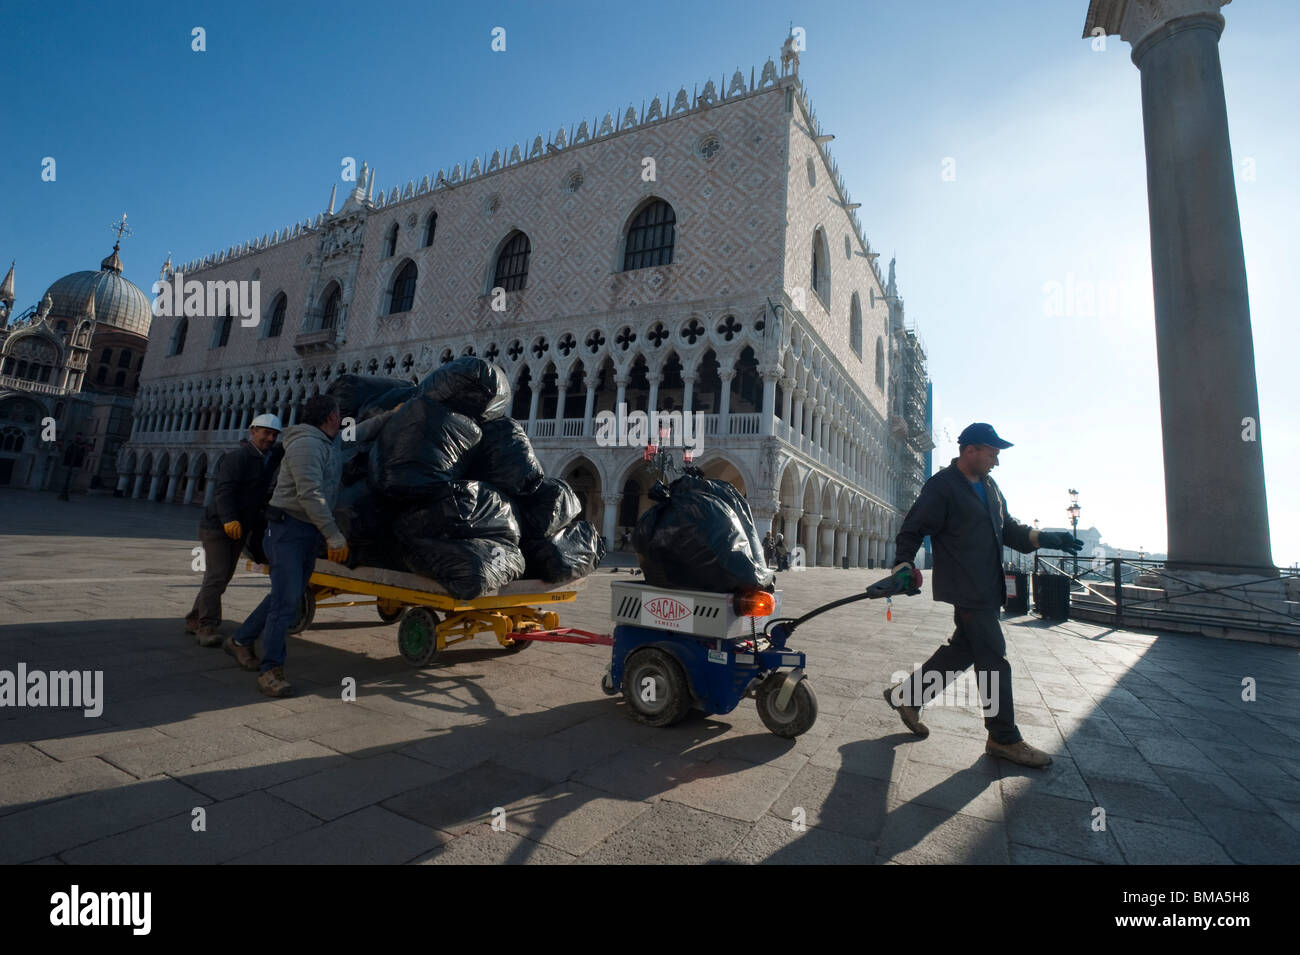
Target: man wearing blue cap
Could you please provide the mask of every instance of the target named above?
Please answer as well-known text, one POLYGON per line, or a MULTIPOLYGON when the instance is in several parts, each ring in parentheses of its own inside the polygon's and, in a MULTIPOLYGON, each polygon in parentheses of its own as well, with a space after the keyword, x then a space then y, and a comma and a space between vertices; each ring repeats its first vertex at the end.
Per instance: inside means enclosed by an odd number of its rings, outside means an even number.
POLYGON ((915 571, 913 560, 925 536, 931 536, 934 548, 933 599, 954 604, 956 629, 949 641, 938 649, 910 678, 885 691, 885 699, 914 734, 925 738, 930 730, 919 720, 921 706, 943 692, 944 687, 973 664, 980 679, 988 734, 986 752, 1026 766, 1041 768, 1051 764, 1051 757, 1024 741, 1014 721, 1011 670, 998 614, 1007 597, 1001 559, 1003 546, 1028 554, 1041 546, 1077 554, 1083 543, 1067 532, 1040 532, 1016 521, 1008 514, 1005 500, 989 473, 998 463, 999 450, 1011 447, 988 423, 972 423, 959 435, 959 456, 927 481, 896 536, 896 572, 905 566, 915 571))

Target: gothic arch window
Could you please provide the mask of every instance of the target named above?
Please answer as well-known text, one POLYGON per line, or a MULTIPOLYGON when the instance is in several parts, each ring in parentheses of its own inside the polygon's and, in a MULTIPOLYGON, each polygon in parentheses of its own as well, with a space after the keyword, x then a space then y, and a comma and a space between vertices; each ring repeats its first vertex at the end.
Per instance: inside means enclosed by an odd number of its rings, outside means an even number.
POLYGON ((175 327, 168 352, 169 357, 182 354, 185 344, 188 328, 188 319, 182 316, 178 321, 175 327))
POLYGON ((883 344, 882 339, 878 337, 876 343, 875 376, 877 387, 883 391, 885 382, 885 364, 883 344))
POLYGON ((673 209, 665 200, 657 199, 648 204, 635 215, 627 230, 623 267, 623 271, 672 264, 675 238, 675 214, 673 209))
POLYGON ((527 235, 517 231, 507 239, 496 260, 493 288, 501 288, 508 292, 520 290, 526 287, 531 247, 527 235))
POLYGON ((850 346, 858 358, 862 359, 862 320, 859 299, 855 292, 851 301, 849 329, 850 346))
POLYGON ((229 314, 227 314, 220 319, 218 324, 216 340, 213 347, 224 347, 228 344, 233 324, 233 317, 229 314))
POLYGON ((287 308, 287 298, 282 292, 276 299, 273 307, 272 314, 267 331, 267 338, 279 337, 283 330, 283 326, 287 308))
POLYGON ((337 323, 341 300, 341 289, 335 282, 327 292, 321 312, 321 330, 334 328, 337 323))
POLYGON ((413 306, 418 271, 413 262, 407 261, 394 277, 392 285, 389 314, 393 314, 410 311, 413 306))
POLYGON ((3 437, 0 441, 0 450, 17 453, 19 453, 23 450, 24 438, 24 433, 19 427, 10 425, 4 428, 3 433, 3 437))
POLYGON ((100 362, 106 364, 111 363, 112 352, 111 348, 105 348, 101 355, 100 362))
POLYGON ((436 212, 431 212, 427 220, 423 240, 423 246, 428 247, 432 245, 434 240, 437 223, 437 216, 436 212))
POLYGON ((119 354, 117 365, 120 368, 129 368, 131 363, 132 356, 130 350, 123 349, 119 354))
POLYGON ((812 289, 827 307, 830 303, 830 287, 829 254, 824 231, 820 228, 815 231, 812 246, 812 289))
POLYGON ((395 222, 388 231, 385 240, 384 257, 387 258, 394 256, 396 251, 399 227, 395 222))

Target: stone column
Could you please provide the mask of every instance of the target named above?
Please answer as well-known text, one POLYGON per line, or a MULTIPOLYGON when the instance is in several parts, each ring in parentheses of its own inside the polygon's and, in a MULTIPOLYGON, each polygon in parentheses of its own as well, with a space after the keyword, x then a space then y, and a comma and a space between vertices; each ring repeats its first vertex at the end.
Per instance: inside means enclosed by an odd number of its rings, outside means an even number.
POLYGON ((796 389, 794 393, 793 414, 790 420, 792 432, 791 438, 792 444, 799 445, 800 439, 804 432, 804 400, 806 393, 801 389, 796 389))
POLYGON ((724 436, 730 433, 729 424, 731 389, 731 383, 735 375, 734 369, 723 369, 718 373, 722 383, 721 396, 721 403, 719 415, 718 435, 724 436))
POLYGON ((798 544, 797 527, 803 513, 801 507, 783 506, 780 510, 782 518, 782 527, 780 532, 784 537, 783 542, 789 550, 798 544))
POLYGON ((780 368, 767 368, 762 375, 763 384, 762 405, 760 419, 760 435, 767 436, 774 434, 775 396, 775 390, 780 368))
POLYGON ((836 521, 825 519, 821 523, 820 532, 821 536, 818 546, 818 557, 817 566, 829 567, 834 566, 836 537, 836 521))
POLYGON ((605 538, 608 552, 612 552, 616 544, 616 537, 618 509, 622 499, 622 494, 618 491, 605 491, 600 494, 604 506, 602 534, 605 538))
POLYGON ((180 474, 172 474, 169 478, 167 485, 163 503, 173 503, 180 474))
POLYGON ((1191 569, 1217 563, 1272 568, 1272 559, 1259 428, 1260 418, 1245 267, 1218 44, 1225 22, 1218 11, 1228 0, 1131 0, 1090 4, 1083 34, 1089 39, 1097 29, 1128 42, 1141 77, 1166 496, 1169 567, 1191 569))
POLYGON ((616 396, 616 402, 614 410, 616 416, 620 415, 620 409, 625 408, 626 394, 626 388, 630 380, 629 376, 619 375, 615 379, 617 389, 616 396))
POLYGON ((793 429, 792 418, 792 409, 794 378, 781 378, 780 382, 782 389, 783 404, 781 416, 783 421, 789 428, 793 429))
POLYGON ((751 507, 756 530, 760 541, 772 530, 773 520, 776 510, 771 504, 764 505, 760 504, 751 507))
POLYGON ((593 425, 594 407, 596 395, 596 376, 589 373, 586 377, 586 400, 584 414, 584 422, 583 435, 589 437, 593 435, 593 425))
POLYGON ((131 499, 139 499, 142 493, 146 474, 142 472, 136 475, 131 494, 131 499))
MULTIPOLYGON (((663 378, 663 374, 652 374, 647 376, 649 387, 647 410, 648 415, 653 415, 654 412, 658 410, 659 388, 663 378)), ((657 441, 657 434, 653 434, 652 438, 657 441)))
POLYGON ((693 395, 694 385, 697 379, 696 374, 683 374, 684 389, 683 398, 683 415, 685 416, 693 414, 693 395))
POLYGON ((527 432, 530 437, 535 436, 536 432, 536 424, 539 402, 541 386, 540 378, 536 383, 530 385, 530 398, 529 415, 527 425, 527 432))
POLYGON ((216 472, 214 468, 206 476, 205 490, 203 502, 203 506, 205 510, 212 505, 215 498, 216 484, 216 472))
POLYGON ((565 415, 565 404, 567 392, 567 382, 563 383, 557 382, 557 403, 555 416, 556 426, 555 435, 560 438, 563 434, 563 422, 565 415))

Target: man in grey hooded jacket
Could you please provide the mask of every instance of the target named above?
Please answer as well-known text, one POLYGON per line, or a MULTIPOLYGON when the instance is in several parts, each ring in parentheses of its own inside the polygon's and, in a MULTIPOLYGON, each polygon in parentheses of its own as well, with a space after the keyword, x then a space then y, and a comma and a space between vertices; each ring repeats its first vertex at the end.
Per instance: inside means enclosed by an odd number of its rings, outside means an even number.
MULTIPOLYGON (((345 562, 348 555, 347 540, 335 523, 333 513, 340 485, 342 465, 340 432, 343 428, 337 400, 330 395, 317 395, 304 405, 303 423, 289 427, 282 435, 283 457, 276 486, 267 510, 268 523, 264 544, 270 567, 271 591, 224 646, 245 670, 260 670, 258 689, 268 696, 285 697, 293 692, 283 673, 288 629, 296 618, 298 606, 314 567, 323 536, 330 561, 345 562), (263 656, 259 664, 252 647, 259 634, 263 635, 263 656)), ((349 440, 365 442, 376 434, 393 411, 375 416, 350 429, 349 440)))

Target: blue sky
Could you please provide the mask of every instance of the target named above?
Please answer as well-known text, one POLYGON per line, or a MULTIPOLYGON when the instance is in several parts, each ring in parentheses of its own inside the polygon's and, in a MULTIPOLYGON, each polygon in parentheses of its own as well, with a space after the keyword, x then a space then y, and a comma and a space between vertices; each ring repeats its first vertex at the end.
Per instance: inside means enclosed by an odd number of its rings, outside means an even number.
MULTIPOLYGON (((96 266, 113 244, 109 227, 125 210, 135 234, 122 247, 127 276, 147 290, 168 250, 179 263, 323 212, 344 155, 370 162, 383 189, 555 129, 755 66, 777 53, 791 21, 807 33, 801 71, 874 248, 897 255, 900 289, 927 345, 936 399, 937 465, 956 451, 942 433, 985 419, 1014 444, 995 473, 1018 519, 1061 525, 1069 486, 1081 490, 1082 524, 1098 526, 1110 545, 1163 551, 1165 528, 1139 75, 1117 36, 1099 53, 1081 38, 1087 0, 801 3, 750 2, 394 4, 290 3, 8 5, 0 47, 5 145, 0 173, 14 189, 0 222, 0 270, 16 258, 20 309, 32 304, 60 274, 96 266), (1053 282, 1076 289, 1063 315, 1051 314, 1044 290, 1053 282), (1114 307, 1087 312, 1085 288, 1112 291, 1114 307), (506 53, 490 51, 491 29, 506 27, 506 53), (190 50, 194 26, 206 29, 207 52, 190 50), (40 181, 45 156, 57 161, 57 181, 40 181), (941 177, 945 157, 955 161, 956 179, 941 177)), ((1295 101, 1300 5, 1279 0, 1229 4, 1221 48, 1247 261, 1274 561, 1300 561, 1300 431, 1293 382, 1300 342, 1290 290, 1300 209, 1295 101)))

